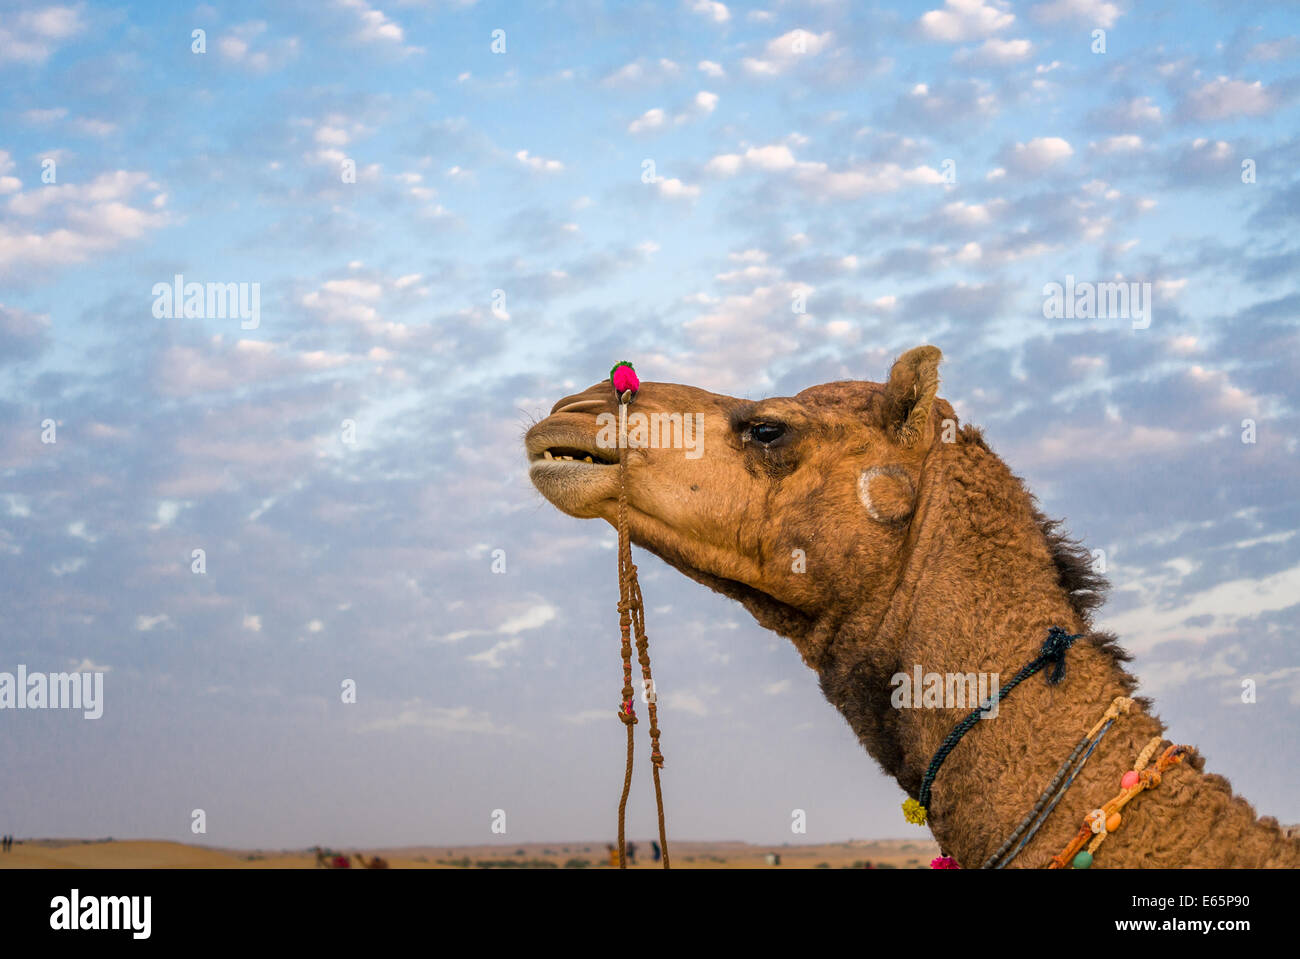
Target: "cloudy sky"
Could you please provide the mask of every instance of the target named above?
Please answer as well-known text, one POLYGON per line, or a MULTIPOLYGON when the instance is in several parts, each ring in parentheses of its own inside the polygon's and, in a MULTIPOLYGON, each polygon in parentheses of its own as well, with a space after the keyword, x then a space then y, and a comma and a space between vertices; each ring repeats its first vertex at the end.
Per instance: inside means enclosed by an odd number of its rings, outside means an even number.
MULTIPOLYGON (((1263 812, 1300 822, 1297 449, 1300 16, 1292 3, 948 0, 867 6, 845 2, 488 3, 386 0, 48 5, 0 0, 0 669, 105 671, 103 718, 52 710, 0 712, 0 828, 22 835, 146 836, 261 846, 489 842, 493 809, 507 812, 507 840, 612 839, 622 765, 613 531, 558 515, 528 485, 520 438, 532 420, 627 357, 645 377, 760 398, 839 378, 881 379, 893 355, 927 341, 945 351, 943 392, 1087 545, 1105 550, 1113 591, 1099 624, 1120 632, 1161 715, 1263 812), (1151 319, 1045 317, 1043 288, 1067 278, 1151 283, 1151 319), (257 287, 258 322, 161 309, 154 288, 174 279, 257 287), (207 835, 190 835, 192 810, 206 811, 207 835), (1241 703, 1242 680, 1256 681, 1257 703, 1241 703)), ((642 577, 662 707, 669 825, 679 838, 820 841, 906 834, 899 787, 875 770, 788 643, 756 627, 741 609, 644 556, 642 577), (794 808, 807 811, 807 836, 790 836, 794 808)), ((654 812, 644 763, 631 806, 631 833, 649 836, 654 812)))

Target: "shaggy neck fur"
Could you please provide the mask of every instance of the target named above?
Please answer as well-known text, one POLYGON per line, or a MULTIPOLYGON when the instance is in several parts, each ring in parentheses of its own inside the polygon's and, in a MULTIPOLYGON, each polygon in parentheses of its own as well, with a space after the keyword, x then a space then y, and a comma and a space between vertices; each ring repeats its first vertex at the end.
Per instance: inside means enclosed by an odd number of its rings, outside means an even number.
MULTIPOLYGON (((970 708, 894 709, 890 678, 919 664, 926 673, 998 673, 1003 684, 1036 655, 1051 625, 1085 635, 1068 654, 1065 678, 1053 687, 1041 673, 1020 684, 1002 703, 997 718, 980 721, 949 756, 934 782, 928 823, 945 852, 966 868, 978 867, 1019 823, 1069 752, 1116 696, 1130 695, 1137 681, 1121 667, 1127 657, 1108 635, 1090 630, 1088 613, 1100 600, 1104 583, 1087 571, 1086 555, 1042 518, 1022 484, 986 446, 977 431, 966 427, 955 444, 935 444, 923 473, 916 509, 894 583, 846 613, 821 618, 793 640, 819 675, 824 694, 843 714, 869 753, 914 798, 935 749, 970 708)), ((1300 866, 1300 842, 1285 837, 1273 818, 1260 820, 1222 777, 1203 773, 1199 755, 1166 773, 1160 787, 1139 796, 1124 810, 1122 827, 1098 852, 1098 867, 1300 866)), ((1088 812, 1112 797, 1144 744, 1164 728, 1143 699, 1116 722, 1039 833, 1012 865, 1040 868, 1070 840, 1088 812)))

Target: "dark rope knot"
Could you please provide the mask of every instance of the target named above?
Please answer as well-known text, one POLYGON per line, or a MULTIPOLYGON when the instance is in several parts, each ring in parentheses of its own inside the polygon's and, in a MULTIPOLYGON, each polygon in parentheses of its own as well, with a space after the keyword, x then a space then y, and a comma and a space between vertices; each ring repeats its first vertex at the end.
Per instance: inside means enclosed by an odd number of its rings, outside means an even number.
POLYGON ((1052 626, 1040 650, 1040 660, 1045 664, 1049 663, 1053 666, 1047 677, 1048 685, 1055 685, 1063 679, 1065 674, 1065 659, 1066 653, 1083 634, 1067 634, 1063 628, 1056 626, 1052 626))

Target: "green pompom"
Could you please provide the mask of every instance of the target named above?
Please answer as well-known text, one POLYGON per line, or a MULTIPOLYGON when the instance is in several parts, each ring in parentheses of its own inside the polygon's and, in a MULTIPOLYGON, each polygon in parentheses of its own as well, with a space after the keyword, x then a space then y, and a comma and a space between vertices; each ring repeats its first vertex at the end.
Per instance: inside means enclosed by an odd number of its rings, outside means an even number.
POLYGON ((1093 855, 1089 852, 1085 850, 1079 852, 1072 861, 1072 868, 1079 869, 1089 869, 1093 863, 1093 855))

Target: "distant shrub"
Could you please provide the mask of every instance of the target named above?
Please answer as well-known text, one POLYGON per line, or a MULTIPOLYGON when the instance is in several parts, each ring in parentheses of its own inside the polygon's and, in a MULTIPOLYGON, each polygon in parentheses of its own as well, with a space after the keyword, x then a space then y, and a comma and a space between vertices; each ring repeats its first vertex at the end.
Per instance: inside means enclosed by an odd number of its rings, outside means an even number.
POLYGON ((503 860, 479 860, 474 863, 476 867, 485 869, 496 868, 558 868, 556 863, 548 860, 540 859, 523 860, 505 859, 503 860))
POLYGON ((580 869, 590 867, 590 863, 587 859, 571 858, 564 863, 564 868, 573 868, 580 869))

